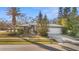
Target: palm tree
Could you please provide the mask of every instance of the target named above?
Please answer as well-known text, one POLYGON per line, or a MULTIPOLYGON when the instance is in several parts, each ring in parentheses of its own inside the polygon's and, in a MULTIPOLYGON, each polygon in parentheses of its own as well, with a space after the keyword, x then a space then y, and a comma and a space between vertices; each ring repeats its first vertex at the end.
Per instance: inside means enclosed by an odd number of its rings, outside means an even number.
POLYGON ((20 15, 22 13, 19 13, 19 8, 15 7, 12 7, 8 9, 8 13, 6 14, 11 15, 12 19, 12 24, 14 32, 15 32, 16 21, 16 17, 20 15))

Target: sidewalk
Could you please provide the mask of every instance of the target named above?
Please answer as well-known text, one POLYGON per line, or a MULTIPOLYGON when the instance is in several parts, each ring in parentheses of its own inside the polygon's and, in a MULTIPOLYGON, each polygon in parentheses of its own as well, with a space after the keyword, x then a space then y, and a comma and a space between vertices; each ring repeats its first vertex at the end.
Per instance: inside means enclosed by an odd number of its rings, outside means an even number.
MULTIPOLYGON (((0 51, 49 51, 49 50, 42 48, 36 45, 31 44, 29 45, 0 45, 0 51)), ((65 50, 60 48, 61 47, 57 47, 57 45, 52 45, 51 47, 53 48, 52 51, 57 51, 54 49, 65 50)))
POLYGON ((64 47, 61 46, 57 44, 44 44, 47 46, 43 47, 33 44, 23 45, 0 45, 0 51, 77 51, 78 50, 79 52, 79 46, 72 45, 65 43, 67 44, 63 44, 64 47))

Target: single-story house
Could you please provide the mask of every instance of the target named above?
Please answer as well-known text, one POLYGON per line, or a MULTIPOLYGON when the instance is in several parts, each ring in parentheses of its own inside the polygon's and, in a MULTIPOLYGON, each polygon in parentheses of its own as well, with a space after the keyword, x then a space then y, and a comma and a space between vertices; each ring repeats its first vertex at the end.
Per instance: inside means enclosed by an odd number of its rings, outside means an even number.
MULTIPOLYGON (((48 35, 55 34, 62 34, 63 25, 62 27, 62 25, 54 24, 48 24, 48 35)), ((23 28, 27 28, 31 27, 32 32, 33 31, 37 29, 36 28, 37 24, 35 23, 31 23, 27 24, 19 25, 19 27, 23 28)))

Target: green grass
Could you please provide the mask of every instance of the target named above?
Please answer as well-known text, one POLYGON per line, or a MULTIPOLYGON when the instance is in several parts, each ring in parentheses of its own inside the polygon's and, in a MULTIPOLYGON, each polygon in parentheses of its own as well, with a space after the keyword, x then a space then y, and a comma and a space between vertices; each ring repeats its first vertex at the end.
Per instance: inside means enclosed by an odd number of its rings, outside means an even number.
POLYGON ((10 34, 12 32, 0 32, 0 35, 6 34, 10 34))
MULTIPOLYGON (((9 36, 7 35, 11 33, 7 32, 0 32, 0 39, 1 37, 0 41, 0 45, 9 45, 7 44, 11 45, 15 45, 26 44, 33 44, 29 42, 28 42, 22 38, 28 38, 26 37, 21 38, 16 36, 15 37, 9 36), (7 38, 9 39, 4 39, 7 38), (15 39, 10 39, 13 38, 15 39), (19 39, 16 39, 17 38, 19 39)), ((31 39, 29 40, 36 42, 36 43, 45 44, 50 44, 51 43, 49 39, 45 37, 39 36, 34 36, 29 38, 31 39)), ((54 41, 51 42, 54 43, 54 41)))
POLYGON ((16 35, 15 37, 9 36, 0 36, 0 38, 18 38, 16 35))
MULTIPOLYGON (((8 44, 12 45, 23 44, 33 44, 29 42, 25 39, 26 40, 24 40, 20 38, 21 39, 9 39, 11 38, 7 39, 3 38, 5 39, 0 39, 0 44, 7 45, 8 44)), ((30 40, 37 43, 46 44, 50 44, 51 42, 54 43, 56 42, 52 40, 50 43, 50 40, 38 39, 33 39, 31 38, 30 40)))
POLYGON ((12 45, 24 44, 32 44, 29 42, 0 42, 0 46, 1 44, 4 45, 9 45, 7 44, 12 45))

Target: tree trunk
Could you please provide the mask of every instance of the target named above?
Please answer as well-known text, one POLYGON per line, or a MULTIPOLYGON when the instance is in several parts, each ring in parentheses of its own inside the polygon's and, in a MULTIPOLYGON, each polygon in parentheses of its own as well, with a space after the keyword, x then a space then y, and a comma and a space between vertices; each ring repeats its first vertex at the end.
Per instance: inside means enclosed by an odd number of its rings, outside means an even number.
POLYGON ((15 30, 16 22, 16 15, 15 17, 13 14, 12 19, 13 30, 15 33, 16 28, 15 30))

